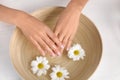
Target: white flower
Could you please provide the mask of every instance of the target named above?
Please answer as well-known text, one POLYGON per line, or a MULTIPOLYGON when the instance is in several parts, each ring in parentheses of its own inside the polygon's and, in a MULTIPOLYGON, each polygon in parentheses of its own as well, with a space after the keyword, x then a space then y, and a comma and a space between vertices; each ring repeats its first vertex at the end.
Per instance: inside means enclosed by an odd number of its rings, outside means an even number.
POLYGON ((65 80, 65 78, 69 78, 68 74, 69 76, 69 72, 64 68, 59 66, 60 65, 54 65, 56 66, 52 68, 53 72, 50 74, 51 80, 65 80))
POLYGON ((84 59, 85 53, 84 49, 78 44, 73 45, 69 50, 68 53, 68 57, 72 59, 74 60, 72 61, 77 61, 81 59, 84 59))
POLYGON ((31 69, 33 73, 33 74, 37 74, 37 76, 46 75, 47 74, 47 70, 51 67, 50 66, 48 63, 48 59, 47 61, 46 57, 43 57, 39 56, 41 57, 36 57, 36 60, 33 60, 31 63, 32 68, 31 69))

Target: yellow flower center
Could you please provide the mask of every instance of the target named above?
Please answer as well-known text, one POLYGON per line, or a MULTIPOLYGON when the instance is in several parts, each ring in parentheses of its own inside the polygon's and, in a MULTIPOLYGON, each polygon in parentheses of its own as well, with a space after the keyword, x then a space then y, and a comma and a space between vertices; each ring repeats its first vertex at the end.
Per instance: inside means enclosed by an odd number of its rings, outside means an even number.
POLYGON ((76 56, 80 54, 79 50, 75 50, 74 52, 74 56, 75 54, 76 56))
POLYGON ((57 74, 57 77, 61 78, 59 77, 62 77, 63 73, 61 72, 57 72, 56 76, 57 74))
POLYGON ((41 69, 45 66, 41 63, 39 63, 38 66, 39 69, 41 69))

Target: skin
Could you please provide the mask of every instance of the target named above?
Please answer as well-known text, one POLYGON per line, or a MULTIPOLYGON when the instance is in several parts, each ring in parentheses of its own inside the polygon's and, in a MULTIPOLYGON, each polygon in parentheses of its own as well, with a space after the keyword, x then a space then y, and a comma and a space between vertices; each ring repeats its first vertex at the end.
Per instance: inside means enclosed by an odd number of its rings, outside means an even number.
POLYGON ((33 43, 33 44, 39 51, 44 57, 46 53, 48 53, 53 56, 58 55, 60 55, 59 47, 60 49, 62 46, 61 42, 59 40, 55 34, 49 29, 47 25, 46 25, 42 22, 38 20, 30 15, 22 11, 17 10, 13 9, 0 5, 0 20, 5 22, 13 24, 18 26, 19 30, 20 28, 21 30, 28 40, 33 43))
POLYGON ((54 30, 53 32, 46 24, 30 15, 22 11, 9 8, 4 6, 0 4, 0 21, 1 21, 15 25, 21 30, 26 37, 39 51, 44 57, 46 53, 48 53, 52 56, 56 56, 56 55, 60 56, 64 49, 66 49, 68 50, 71 44, 77 30, 78 25, 79 23, 79 19, 81 12, 83 8, 87 2, 87 0, 71 0, 64 11, 60 15, 54 30))
MULTIPOLYGON (((79 22, 79 20, 81 12, 88 0, 71 0, 71 2, 67 5, 66 9, 62 12, 58 20, 55 28, 54 31, 56 35, 62 43, 67 51, 68 50, 69 50, 70 47, 73 39, 77 30, 79 22)), ((61 54, 62 53, 64 49, 59 49, 61 50, 61 54)))

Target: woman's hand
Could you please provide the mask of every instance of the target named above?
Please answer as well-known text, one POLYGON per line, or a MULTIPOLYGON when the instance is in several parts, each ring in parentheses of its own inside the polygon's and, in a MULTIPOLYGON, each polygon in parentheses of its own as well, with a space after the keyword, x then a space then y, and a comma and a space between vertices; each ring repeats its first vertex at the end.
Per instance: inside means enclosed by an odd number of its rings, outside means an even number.
MULTIPOLYGON (((80 15, 82 10, 84 6, 82 5, 85 5, 85 1, 87 2, 87 0, 72 0, 71 1, 66 8, 61 14, 62 15, 60 15, 55 28, 54 31, 56 35, 56 37, 57 35, 60 41, 61 41, 64 46, 66 50, 69 50, 71 44, 77 30, 79 22, 80 15)), ((61 54, 63 50, 64 49, 61 49, 61 54)))
MULTIPOLYGON (((65 10, 60 16, 60 17, 57 23, 54 31, 56 35, 56 37, 57 35, 60 41, 61 41, 65 48, 66 49, 68 50, 69 49, 73 39, 78 27, 79 22, 79 18, 80 16, 78 14, 76 15, 75 11, 71 12, 65 10)), ((61 53, 63 50, 64 49, 61 49, 61 53)))
POLYGON ((24 12, 17 10, 6 7, 0 4, 0 21, 2 21, 12 24, 17 25, 17 27, 19 27, 23 33, 28 39, 29 40, 32 42, 42 55, 45 55, 45 53, 49 53, 53 56, 55 56, 57 53, 57 55, 61 55, 60 52, 60 50, 59 49, 63 47, 61 43, 55 34, 49 29, 47 25, 46 25, 42 22, 30 15, 24 12))
POLYGON ((46 25, 42 22, 38 20, 30 15, 29 15, 26 13, 22 12, 20 16, 20 18, 19 16, 16 22, 15 22, 20 29, 21 29, 23 33, 28 39, 29 40, 35 45, 42 55, 45 55, 45 53, 49 53, 53 56, 55 56, 57 53, 57 55, 61 55, 59 48, 62 48, 62 44, 61 43, 55 34, 49 29, 47 25, 46 25))

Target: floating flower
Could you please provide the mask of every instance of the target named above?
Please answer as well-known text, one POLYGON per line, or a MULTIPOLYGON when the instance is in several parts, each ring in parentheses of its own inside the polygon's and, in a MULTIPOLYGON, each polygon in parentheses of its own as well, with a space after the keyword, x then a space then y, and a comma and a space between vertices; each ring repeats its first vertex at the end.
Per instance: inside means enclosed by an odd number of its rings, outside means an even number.
POLYGON ((68 53, 68 57, 72 59, 74 60, 72 61, 77 61, 81 59, 84 59, 85 53, 84 49, 78 44, 73 45, 69 50, 68 53))
POLYGON ((50 74, 51 80, 65 80, 65 78, 69 78, 68 74, 69 76, 69 72, 64 68, 59 66, 61 65, 54 65, 56 66, 52 68, 53 72, 50 74))
POLYGON ((31 63, 32 68, 31 69, 33 73, 33 74, 37 74, 37 76, 46 75, 47 74, 47 70, 51 67, 50 66, 48 63, 48 59, 47 61, 46 57, 43 57, 39 56, 41 57, 36 57, 36 60, 33 60, 31 63))

